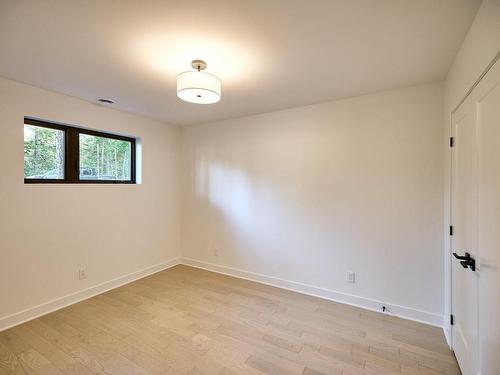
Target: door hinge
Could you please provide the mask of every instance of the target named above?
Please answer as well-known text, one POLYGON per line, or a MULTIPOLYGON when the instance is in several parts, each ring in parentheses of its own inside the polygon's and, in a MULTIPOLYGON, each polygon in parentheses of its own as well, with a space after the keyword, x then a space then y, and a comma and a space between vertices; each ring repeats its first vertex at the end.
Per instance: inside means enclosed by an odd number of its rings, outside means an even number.
POLYGON ((450 316, 450 325, 454 325, 454 316, 452 313, 450 316))
POLYGON ((452 226, 449 227, 449 232, 450 236, 453 236, 454 232, 454 227, 452 226))
POLYGON ((450 137, 450 147, 454 147, 455 144, 454 137, 450 137))

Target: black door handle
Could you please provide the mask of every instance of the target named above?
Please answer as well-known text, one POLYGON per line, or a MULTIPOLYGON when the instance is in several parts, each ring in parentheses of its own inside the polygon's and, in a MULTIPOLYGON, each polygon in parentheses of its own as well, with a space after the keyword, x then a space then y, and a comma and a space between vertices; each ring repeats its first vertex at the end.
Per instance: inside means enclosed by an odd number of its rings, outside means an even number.
POLYGON ((464 268, 469 268, 473 271, 475 271, 475 259, 471 257, 470 253, 467 252, 463 255, 465 256, 459 256, 457 253, 453 252, 453 256, 457 259, 461 260, 460 263, 464 268))
POLYGON ((469 253, 467 252, 465 252, 464 256, 459 256, 457 253, 453 252, 453 256, 457 259, 462 260, 467 260, 471 259, 471 257, 469 253))

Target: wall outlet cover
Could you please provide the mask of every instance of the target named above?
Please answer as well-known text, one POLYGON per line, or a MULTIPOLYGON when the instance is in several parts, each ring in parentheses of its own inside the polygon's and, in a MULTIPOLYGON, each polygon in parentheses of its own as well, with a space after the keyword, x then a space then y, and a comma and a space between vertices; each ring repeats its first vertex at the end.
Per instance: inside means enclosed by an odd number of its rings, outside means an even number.
POLYGON ((79 269, 79 280, 82 280, 87 278, 86 267, 83 267, 79 269))
POLYGON ((347 271, 346 274, 346 281, 349 283, 355 283, 355 272, 351 271, 347 271))

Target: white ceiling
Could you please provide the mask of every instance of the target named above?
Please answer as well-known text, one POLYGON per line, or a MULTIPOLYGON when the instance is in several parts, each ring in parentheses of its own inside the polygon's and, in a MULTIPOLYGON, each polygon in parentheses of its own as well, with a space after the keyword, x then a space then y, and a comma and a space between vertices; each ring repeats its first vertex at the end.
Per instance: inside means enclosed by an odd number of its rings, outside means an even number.
POLYGON ((348 97, 376 91, 443 79, 469 27, 481 0, 172 0, 168 1, 132 0, 0 0, 0 75, 40 87, 93 101, 102 96, 116 99, 115 108, 149 116, 176 124, 190 124, 254 114, 348 97), (189 69, 191 59, 205 59, 208 64, 208 71, 219 76, 223 84, 223 95, 220 103, 204 106, 185 103, 176 98, 176 74, 189 69))

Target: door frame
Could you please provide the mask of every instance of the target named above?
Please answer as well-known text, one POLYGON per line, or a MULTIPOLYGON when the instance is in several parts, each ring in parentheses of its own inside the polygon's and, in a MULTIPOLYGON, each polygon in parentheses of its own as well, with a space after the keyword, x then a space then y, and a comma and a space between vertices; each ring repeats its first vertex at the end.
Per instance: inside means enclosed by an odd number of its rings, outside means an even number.
POLYGON ((449 220, 448 236, 447 241, 448 242, 447 265, 449 272, 448 279, 449 285, 448 298, 449 312, 450 316, 445 318, 449 319, 447 324, 445 326, 449 325, 449 329, 445 330, 448 334, 450 348, 454 351, 454 339, 452 323, 451 319, 454 313, 453 308, 453 270, 452 272, 453 264, 453 255, 452 257, 453 249, 453 237, 452 233, 453 223, 452 219, 453 217, 453 181, 454 177, 453 170, 453 148, 451 144, 451 140, 454 139, 453 114, 457 111, 460 105, 451 112, 448 119, 449 121, 449 145, 448 149, 449 157, 449 179, 448 183, 449 195, 448 208, 447 212, 449 220))

